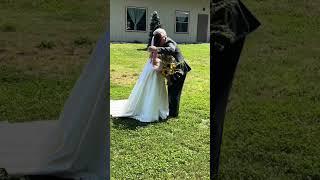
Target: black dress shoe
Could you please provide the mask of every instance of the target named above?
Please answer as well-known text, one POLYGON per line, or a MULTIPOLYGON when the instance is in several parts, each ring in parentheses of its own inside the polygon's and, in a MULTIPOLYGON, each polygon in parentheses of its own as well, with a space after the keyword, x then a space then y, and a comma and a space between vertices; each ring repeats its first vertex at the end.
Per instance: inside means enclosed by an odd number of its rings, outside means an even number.
POLYGON ((178 117, 178 113, 169 113, 168 119, 169 118, 177 118, 178 117))

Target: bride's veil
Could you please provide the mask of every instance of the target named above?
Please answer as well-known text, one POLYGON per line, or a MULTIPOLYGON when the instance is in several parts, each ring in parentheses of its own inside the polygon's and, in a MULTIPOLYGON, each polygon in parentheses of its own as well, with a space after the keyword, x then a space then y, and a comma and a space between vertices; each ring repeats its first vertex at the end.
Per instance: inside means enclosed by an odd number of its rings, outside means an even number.
POLYGON ((154 46, 154 35, 151 40, 151 46, 154 46))

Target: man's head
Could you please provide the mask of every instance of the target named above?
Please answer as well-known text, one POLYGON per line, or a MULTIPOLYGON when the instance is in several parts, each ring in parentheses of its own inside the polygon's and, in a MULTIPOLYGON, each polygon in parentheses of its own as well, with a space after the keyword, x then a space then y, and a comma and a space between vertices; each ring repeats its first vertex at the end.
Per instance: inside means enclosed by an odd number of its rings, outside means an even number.
POLYGON ((154 37, 154 45, 158 47, 161 46, 163 46, 165 43, 167 36, 167 34, 165 30, 161 28, 156 29, 153 33, 154 37))

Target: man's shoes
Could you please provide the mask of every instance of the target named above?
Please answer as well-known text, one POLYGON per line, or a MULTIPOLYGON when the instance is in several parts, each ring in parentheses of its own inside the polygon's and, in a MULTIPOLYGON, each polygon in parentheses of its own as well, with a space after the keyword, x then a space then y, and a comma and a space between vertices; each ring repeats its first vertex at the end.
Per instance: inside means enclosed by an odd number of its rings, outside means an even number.
POLYGON ((168 119, 169 118, 177 118, 178 117, 178 113, 172 114, 174 113, 169 113, 168 119))

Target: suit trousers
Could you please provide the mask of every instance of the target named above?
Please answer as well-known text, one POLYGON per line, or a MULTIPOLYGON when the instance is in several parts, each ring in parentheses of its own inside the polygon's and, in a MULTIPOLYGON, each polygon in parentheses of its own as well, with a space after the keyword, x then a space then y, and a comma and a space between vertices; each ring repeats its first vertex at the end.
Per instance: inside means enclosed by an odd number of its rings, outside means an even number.
POLYGON ((173 117, 177 117, 179 114, 179 107, 181 94, 183 86, 186 76, 187 73, 186 73, 180 77, 176 80, 172 82, 172 83, 168 85, 168 91, 169 109, 169 116, 173 117))
POLYGON ((211 168, 212 172, 211 177, 217 179, 218 177, 220 157, 220 150, 222 141, 223 127, 227 104, 235 72, 245 40, 245 36, 234 43, 224 48, 222 51, 211 49, 211 61, 214 61, 214 65, 211 68, 211 72, 213 76, 214 82, 210 85, 213 90, 213 99, 211 99, 211 106, 213 102, 214 104, 213 112, 211 109, 211 117, 213 117, 213 120, 210 135, 211 133, 211 140, 212 144, 211 153, 211 168))

